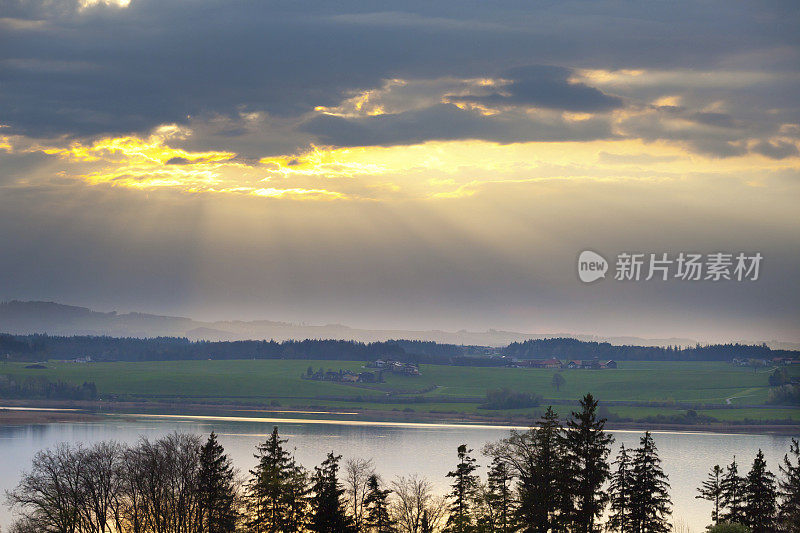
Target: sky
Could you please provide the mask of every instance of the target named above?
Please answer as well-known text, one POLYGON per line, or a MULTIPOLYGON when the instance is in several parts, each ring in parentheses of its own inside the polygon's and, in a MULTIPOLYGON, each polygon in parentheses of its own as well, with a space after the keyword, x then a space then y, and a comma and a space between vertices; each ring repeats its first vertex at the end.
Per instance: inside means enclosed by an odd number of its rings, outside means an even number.
POLYGON ((0 2, 0 300, 48 300, 106 310, 155 312, 205 319, 264 319, 373 328, 504 330, 727 340, 800 340, 800 6, 797 2, 481 1, 340 2, 237 0, 4 0, 0 2), (758 279, 614 279, 617 259, 622 252, 677 258, 680 253, 762 255, 758 279), (583 250, 594 250, 610 263, 605 279, 581 283, 576 259, 583 250))

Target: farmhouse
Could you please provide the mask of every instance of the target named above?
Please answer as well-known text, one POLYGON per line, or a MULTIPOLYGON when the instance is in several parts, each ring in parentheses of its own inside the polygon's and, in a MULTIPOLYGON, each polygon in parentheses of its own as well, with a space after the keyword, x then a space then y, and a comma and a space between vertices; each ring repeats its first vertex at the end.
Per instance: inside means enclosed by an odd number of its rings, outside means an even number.
POLYGON ((533 368, 561 368, 563 363, 559 360, 554 358, 549 359, 539 360, 530 360, 526 362, 526 366, 533 368))
POLYGON ((420 375, 419 369, 416 364, 389 360, 377 360, 366 365, 369 368, 379 368, 394 373, 413 376, 420 375))

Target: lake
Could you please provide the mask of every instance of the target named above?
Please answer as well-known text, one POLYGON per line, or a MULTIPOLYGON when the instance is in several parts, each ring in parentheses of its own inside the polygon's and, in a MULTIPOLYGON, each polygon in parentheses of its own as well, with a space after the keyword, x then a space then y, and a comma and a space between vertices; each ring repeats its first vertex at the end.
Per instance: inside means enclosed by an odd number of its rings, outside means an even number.
MULTIPOLYGON (((479 453, 485 443, 498 440, 508 435, 510 428, 491 426, 359 422, 342 412, 340 419, 287 419, 278 414, 273 418, 142 415, 116 416, 96 422, 35 424, 0 427, 0 492, 15 487, 22 469, 28 468, 35 452, 63 441, 88 444, 104 440, 134 443, 140 436, 157 437, 173 431, 207 434, 213 430, 240 470, 246 473, 255 463, 253 455, 256 444, 262 442, 276 424, 302 464, 310 469, 321 462, 329 450, 347 457, 373 458, 377 471, 387 480, 414 473, 427 477, 444 493, 447 489, 446 473, 456 464, 456 447, 464 442, 473 449, 482 466, 489 461, 479 453)), ((710 520, 711 503, 695 499, 696 489, 714 464, 727 465, 735 454, 742 470, 747 471, 758 449, 763 449, 769 468, 777 474, 779 461, 788 450, 792 438, 785 436, 693 433, 685 432, 652 432, 672 487, 673 522, 681 522, 693 532, 699 533, 710 520)), ((631 448, 637 446, 641 431, 612 431, 615 440, 612 457, 622 443, 631 448)), ((12 518, 4 504, 0 510, 0 525, 5 529, 12 518)))

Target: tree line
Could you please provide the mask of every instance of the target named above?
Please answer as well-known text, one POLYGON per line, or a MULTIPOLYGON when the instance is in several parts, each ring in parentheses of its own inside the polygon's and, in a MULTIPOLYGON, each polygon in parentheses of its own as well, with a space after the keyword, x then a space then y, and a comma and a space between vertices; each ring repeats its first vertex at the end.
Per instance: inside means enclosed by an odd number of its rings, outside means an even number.
POLYGON ((53 381, 41 376, 20 378, 12 375, 0 375, 0 398, 72 400, 97 400, 97 388, 94 382, 85 382, 80 385, 74 385, 60 380, 53 381))
MULTIPOLYGON (((311 471, 298 462, 275 426, 267 440, 255 448, 255 465, 244 477, 238 473, 213 432, 204 443, 199 436, 174 433, 153 441, 143 437, 132 447, 106 441, 89 447, 62 445, 38 453, 14 490, 7 492, 7 500, 19 517, 9 530, 13 533, 229 533, 243 531, 255 533, 512 533, 581 532, 656 533, 670 531, 671 502, 667 475, 663 472, 654 438, 646 431, 635 450, 621 446, 613 462, 610 458, 613 442, 597 412, 597 401, 588 394, 564 425, 551 407, 529 431, 512 431, 507 438, 486 445, 482 451, 488 462, 485 480, 478 475, 478 459, 465 444, 455 449, 454 466, 447 474, 450 490, 439 497, 428 479, 416 475, 400 476, 388 483, 377 474, 371 460, 360 457, 344 461, 332 451, 311 471)), ((712 501, 712 531, 800 532, 800 447, 795 439, 780 468, 780 480, 768 470, 760 450, 747 474, 740 476, 735 459, 726 469, 716 465, 699 488, 698 497, 712 501)))
POLYGON ((563 360, 579 360, 597 358, 601 359, 626 360, 681 361, 730 361, 735 358, 746 359, 798 358, 798 352, 789 350, 773 350, 764 344, 752 345, 735 343, 688 347, 670 346, 664 347, 658 346, 613 345, 606 342, 591 342, 568 338, 553 338, 549 339, 537 339, 511 343, 503 351, 504 355, 525 359, 542 359, 555 358, 563 360))
POLYGON ((307 359, 372 361, 378 359, 390 359, 404 362, 472 366, 502 366, 508 363, 508 358, 533 359, 557 358, 561 360, 586 359, 689 361, 709 360, 729 361, 734 358, 747 359, 798 358, 799 351, 773 350, 765 345, 724 344, 686 348, 673 347, 618 346, 607 343, 589 342, 568 338, 530 340, 520 343, 515 342, 500 350, 505 357, 487 357, 485 347, 444 344, 429 341, 395 340, 368 343, 353 341, 314 339, 281 341, 252 340, 238 341, 191 341, 185 338, 169 337, 147 338, 124 338, 101 336, 82 336, 16 335, 0 334, 0 358, 7 360, 33 361, 51 359, 72 359, 89 356, 95 361, 138 361, 232 359, 307 359))
POLYGON ((89 357, 94 361, 136 361, 234 359, 301 359, 373 361, 379 359, 387 359, 418 363, 434 363, 447 364, 451 358, 473 352, 477 348, 416 341, 393 340, 367 343, 355 341, 309 339, 300 341, 290 340, 281 342, 261 340, 229 341, 191 341, 185 338, 169 337, 147 338, 124 338, 101 336, 0 335, 0 358, 8 360, 33 361, 51 359, 65 360, 89 357))

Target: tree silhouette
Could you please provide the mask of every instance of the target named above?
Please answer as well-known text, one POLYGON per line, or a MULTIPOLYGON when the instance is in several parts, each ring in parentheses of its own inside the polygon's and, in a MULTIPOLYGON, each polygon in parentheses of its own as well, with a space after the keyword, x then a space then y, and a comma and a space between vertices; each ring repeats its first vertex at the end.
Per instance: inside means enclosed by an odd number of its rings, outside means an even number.
POLYGON ((255 456, 259 461, 255 469, 250 471, 251 478, 246 487, 245 497, 248 511, 247 525, 255 533, 283 531, 288 532, 298 531, 303 528, 307 513, 307 476, 304 469, 296 463, 291 454, 284 449, 285 439, 280 439, 276 425, 268 440, 257 448, 258 452, 255 456))
POLYGON ((800 533, 800 443, 797 439, 793 439, 790 448, 791 459, 788 454, 784 456, 783 464, 779 466, 782 477, 779 482, 779 486, 781 501, 779 508, 779 526, 782 531, 790 533, 800 533))
POLYGON ((450 495, 452 502, 450 508, 450 513, 446 525, 445 530, 452 533, 465 533, 473 529, 473 517, 471 512, 472 502, 476 494, 478 479, 474 473, 477 467, 476 460, 469 455, 473 451, 467 449, 467 445, 463 444, 457 448, 458 463, 455 469, 447 473, 447 477, 454 478, 450 495))
POLYGON ((631 495, 633 488, 633 479, 632 462, 627 450, 623 443, 615 461, 616 469, 611 475, 611 480, 609 490, 611 513, 609 519, 608 526, 612 531, 616 531, 620 533, 627 533, 632 531, 631 516, 631 495))
POLYGON ((744 479, 738 473, 738 466, 734 455, 732 463, 726 468, 726 472, 722 481, 722 505, 724 512, 722 512, 721 521, 732 523, 739 523, 743 524, 745 522, 744 511, 744 479))
POLYGON ((724 472, 719 465, 715 465, 709 473, 706 480, 702 482, 701 486, 697 489, 700 494, 696 498, 710 501, 713 505, 711 517, 714 524, 720 523, 720 514, 723 497, 723 484, 722 486, 724 472))
POLYGON ((766 533, 773 532, 775 528, 777 505, 777 492, 774 474, 768 471, 763 452, 759 449, 750 471, 745 478, 744 492, 745 500, 744 512, 745 522, 751 529, 753 533, 766 533))
POLYGON ((235 531, 237 518, 236 503, 236 488, 234 480, 234 470, 230 458, 224 453, 224 449, 217 441, 216 434, 212 431, 207 441, 200 449, 198 481, 200 518, 202 531, 210 533, 225 533, 235 531))
POLYGON ((310 531, 317 533, 353 533, 355 529, 351 518, 346 514, 344 501, 342 497, 345 490, 340 484, 338 478, 338 463, 342 456, 329 452, 326 458, 319 467, 315 467, 315 471, 312 478, 312 492, 311 505, 313 512, 309 526, 310 531))
POLYGON ((633 468, 631 499, 631 521, 634 531, 638 533, 668 533, 670 529, 667 519, 671 512, 671 501, 668 493, 669 487, 668 478, 661 468, 656 446, 649 431, 640 439, 640 446, 635 450, 632 462, 633 468))
POLYGON ((365 500, 365 504, 367 512, 365 524, 369 530, 375 533, 390 533, 395 531, 395 521, 391 519, 389 512, 388 496, 393 492, 389 489, 381 489, 377 475, 373 474, 369 478, 367 484, 367 495, 365 500))
POLYGON ((495 457, 492 462, 488 474, 488 478, 486 499, 493 518, 491 530, 501 533, 507 533, 514 530, 514 521, 515 501, 512 486, 514 477, 510 466, 503 458, 495 457))
POLYGON ((575 507, 572 513, 572 529, 577 532, 588 533, 596 530, 595 522, 601 516, 609 496, 601 489, 609 476, 610 465, 607 460, 613 438, 604 431, 605 419, 597 417, 597 402, 590 393, 580 400, 581 411, 571 413, 572 417, 568 422, 565 438, 567 460, 563 475, 568 476, 575 507))

